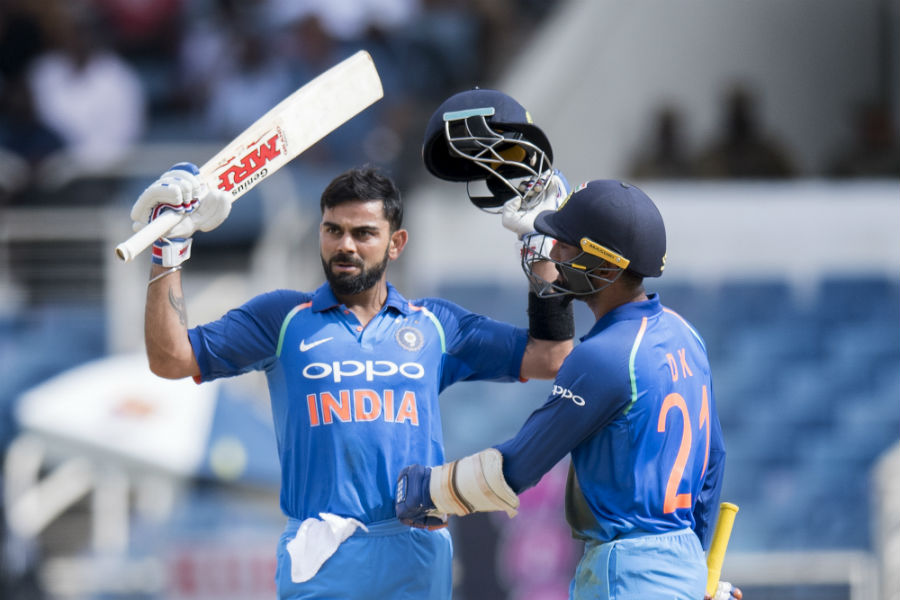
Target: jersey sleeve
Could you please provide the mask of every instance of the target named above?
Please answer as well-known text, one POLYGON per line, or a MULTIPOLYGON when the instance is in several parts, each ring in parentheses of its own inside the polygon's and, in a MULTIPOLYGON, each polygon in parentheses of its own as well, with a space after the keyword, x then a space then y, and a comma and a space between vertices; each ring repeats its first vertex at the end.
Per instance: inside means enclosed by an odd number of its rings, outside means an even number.
POLYGON ((441 390, 458 381, 473 380, 515 381, 519 378, 522 360, 528 340, 527 330, 471 312, 449 301, 434 298, 423 300, 424 304, 436 318, 444 336, 446 345, 441 378, 441 390))
POLYGON ((541 477, 585 439, 607 425, 620 414, 628 403, 627 357, 613 358, 615 354, 589 350, 583 345, 576 347, 564 362, 554 382, 551 394, 544 405, 532 413, 515 437, 495 447, 503 454, 503 471, 507 482, 517 494, 538 483, 541 477))
POLYGON ((282 323, 286 315, 297 305, 307 299, 306 295, 285 290, 278 290, 255 297, 243 305, 228 312, 218 320, 190 329, 188 335, 201 372, 201 381, 208 381, 223 377, 234 376, 254 370, 265 369, 274 361, 282 323))
MULTIPOLYGON (((694 530, 699 539, 704 550, 708 550, 718 513, 719 501, 724 477, 725 461, 726 452, 720 423, 716 413, 711 418, 709 459, 703 484, 697 498, 693 511, 694 523, 694 530)), ((711 401, 710 405, 714 411, 715 402, 711 401)))

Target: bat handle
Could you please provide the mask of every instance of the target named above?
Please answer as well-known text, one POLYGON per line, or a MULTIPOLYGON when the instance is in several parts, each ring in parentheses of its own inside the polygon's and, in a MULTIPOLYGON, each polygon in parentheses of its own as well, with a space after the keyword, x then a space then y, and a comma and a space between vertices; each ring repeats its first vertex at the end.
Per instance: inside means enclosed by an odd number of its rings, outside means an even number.
POLYGON ((715 596, 720 579, 724 556, 731 533, 736 515, 739 509, 737 505, 726 502, 721 502, 717 521, 707 557, 708 576, 707 580, 706 593, 711 597, 715 596))
POLYGON ((153 243, 154 241, 163 236, 182 220, 184 214, 172 211, 167 211, 138 231, 125 241, 116 246, 115 252, 119 259, 125 262, 129 262, 138 254, 153 243))

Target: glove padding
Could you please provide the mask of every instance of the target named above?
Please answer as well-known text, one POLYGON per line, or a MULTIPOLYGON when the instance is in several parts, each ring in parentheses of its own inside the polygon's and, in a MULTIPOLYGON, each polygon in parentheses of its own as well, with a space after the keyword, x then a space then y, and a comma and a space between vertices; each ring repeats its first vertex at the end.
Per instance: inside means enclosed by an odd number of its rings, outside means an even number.
POLYGON ((703 600, 742 600, 742 591, 728 582, 720 581, 718 584, 717 590, 715 595, 711 597, 707 594, 703 600))
POLYGON ((229 215, 231 208, 231 202, 228 194, 217 189, 209 189, 199 177, 199 169, 193 163, 178 163, 143 191, 135 203, 131 212, 134 230, 138 231, 165 211, 174 211, 185 215, 180 222, 171 229, 165 237, 169 239, 188 238, 196 231, 209 231, 219 226, 229 215))
POLYGON ((398 478, 395 501, 395 509, 398 519, 408 526, 432 530, 447 527, 446 516, 437 512, 430 493, 431 468, 416 464, 403 468, 398 478))

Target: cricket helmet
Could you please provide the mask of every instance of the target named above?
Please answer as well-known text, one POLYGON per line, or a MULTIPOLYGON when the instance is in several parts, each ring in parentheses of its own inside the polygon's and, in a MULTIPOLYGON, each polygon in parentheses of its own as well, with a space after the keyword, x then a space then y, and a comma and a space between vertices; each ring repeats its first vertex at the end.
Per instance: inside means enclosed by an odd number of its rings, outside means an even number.
POLYGON ((528 200, 540 193, 552 171, 553 149, 543 131, 534 124, 528 111, 510 96, 495 90, 477 88, 455 94, 443 102, 432 115, 426 128, 422 152, 425 165, 428 171, 439 178, 450 181, 472 181, 484 180, 491 196, 469 196, 473 203, 484 209, 498 208, 507 200, 517 195, 522 198, 524 207, 528 205, 528 200))
POLYGON ((594 180, 577 187, 557 210, 541 212, 535 220, 536 232, 581 249, 581 253, 571 260, 563 262, 555 261, 561 276, 556 282, 547 282, 534 274, 531 267, 539 260, 553 260, 547 255, 533 253, 522 255, 522 266, 541 296, 549 296, 569 294, 584 295, 596 292, 611 284, 625 269, 642 277, 659 277, 664 270, 666 258, 666 233, 662 216, 653 201, 640 189, 627 183, 615 180, 594 180))

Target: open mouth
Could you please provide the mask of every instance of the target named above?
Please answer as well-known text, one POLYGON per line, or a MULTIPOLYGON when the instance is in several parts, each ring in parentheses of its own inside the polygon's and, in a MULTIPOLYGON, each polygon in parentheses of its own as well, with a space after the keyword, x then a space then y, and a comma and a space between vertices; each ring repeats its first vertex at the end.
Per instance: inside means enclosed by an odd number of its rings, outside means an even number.
POLYGON ((358 272, 362 270, 364 265, 363 265, 362 261, 358 261, 347 257, 338 256, 333 258, 329 261, 329 266, 332 271, 337 274, 358 272))
POLYGON ((354 273, 359 271, 359 268, 357 266, 350 264, 342 264, 338 263, 332 265, 332 272, 337 274, 348 273, 354 273))

